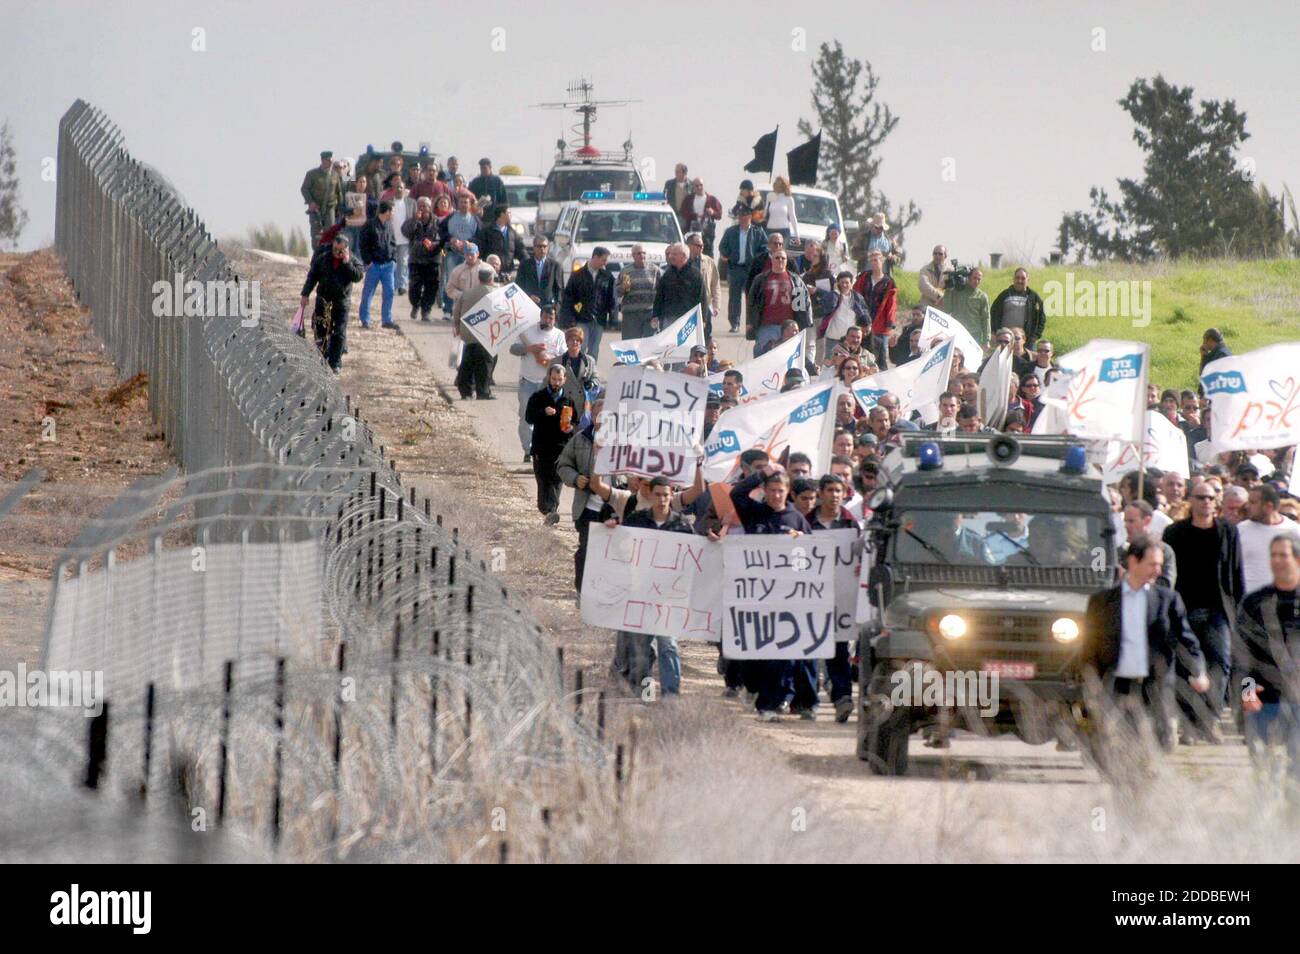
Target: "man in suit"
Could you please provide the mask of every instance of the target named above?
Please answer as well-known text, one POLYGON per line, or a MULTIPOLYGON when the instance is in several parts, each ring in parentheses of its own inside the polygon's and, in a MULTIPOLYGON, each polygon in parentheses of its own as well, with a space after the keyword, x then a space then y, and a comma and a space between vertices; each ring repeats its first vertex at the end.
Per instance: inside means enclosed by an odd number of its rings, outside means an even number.
POLYGON ((576 326, 583 329, 585 351, 599 361, 599 348, 603 329, 616 309, 616 296, 614 279, 606 269, 610 251, 602 246, 596 246, 587 265, 572 274, 565 285, 562 297, 560 328, 565 329, 576 326))
POLYGON ((548 257, 549 243, 546 237, 539 235, 533 239, 533 255, 521 263, 514 280, 539 307, 546 303, 558 303, 561 296, 563 285, 558 264, 548 257))
POLYGON ((742 303, 745 299, 754 270, 754 264, 766 247, 767 239, 765 231, 759 226, 753 224, 751 209, 742 206, 737 209, 737 223, 725 231, 719 244, 719 270, 726 275, 729 289, 728 319, 732 333, 738 332, 742 316, 742 303))
POLYGON ((484 225, 481 234, 481 256, 485 261, 490 254, 497 254, 501 261, 500 276, 503 282, 513 281, 517 266, 525 260, 524 245, 510 223, 510 209, 498 206, 493 226, 484 225))
POLYGON ((1131 714, 1143 709, 1154 721, 1157 740, 1167 752, 1177 740, 1174 694, 1176 686, 1176 663, 1180 658, 1189 673, 1190 688, 1204 695, 1211 688, 1200 645, 1189 624, 1182 599, 1175 589, 1154 585, 1163 570, 1164 553, 1158 540, 1142 534, 1129 541, 1125 557, 1125 573, 1119 585, 1094 594, 1088 602, 1081 663, 1100 677, 1104 688, 1131 714))

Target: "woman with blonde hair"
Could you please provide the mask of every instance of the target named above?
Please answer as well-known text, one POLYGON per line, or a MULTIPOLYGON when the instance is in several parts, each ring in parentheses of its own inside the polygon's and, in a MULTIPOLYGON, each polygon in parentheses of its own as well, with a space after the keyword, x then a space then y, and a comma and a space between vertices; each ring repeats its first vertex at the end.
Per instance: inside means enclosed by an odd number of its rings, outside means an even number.
POLYGON ((769 235, 775 232, 782 233, 788 246, 791 239, 798 237, 798 225, 795 204, 788 181, 782 176, 777 176, 766 199, 764 218, 765 229, 769 235))

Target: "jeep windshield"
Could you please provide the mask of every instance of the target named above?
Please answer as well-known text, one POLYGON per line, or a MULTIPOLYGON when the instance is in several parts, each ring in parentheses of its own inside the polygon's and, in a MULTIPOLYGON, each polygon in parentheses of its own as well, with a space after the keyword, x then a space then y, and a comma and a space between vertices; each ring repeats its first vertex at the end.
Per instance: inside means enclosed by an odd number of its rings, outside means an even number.
POLYGON ((1103 537, 1103 521, 1097 516, 1052 513, 1037 514, 1018 512, 912 510, 901 513, 893 545, 893 561, 901 563, 999 567, 1091 567, 1096 561, 1096 555, 1108 552, 1103 537))
POLYGON ((633 170, 598 168, 574 168, 570 169, 554 169, 549 173, 541 193, 541 201, 551 202, 576 200, 586 191, 623 191, 632 192, 641 191, 642 185, 639 175, 633 170))
POLYGON ((578 227, 576 241, 580 243, 624 243, 629 242, 668 243, 680 241, 680 236, 675 215, 669 210, 630 210, 622 211, 593 209, 589 208, 582 213, 578 227))

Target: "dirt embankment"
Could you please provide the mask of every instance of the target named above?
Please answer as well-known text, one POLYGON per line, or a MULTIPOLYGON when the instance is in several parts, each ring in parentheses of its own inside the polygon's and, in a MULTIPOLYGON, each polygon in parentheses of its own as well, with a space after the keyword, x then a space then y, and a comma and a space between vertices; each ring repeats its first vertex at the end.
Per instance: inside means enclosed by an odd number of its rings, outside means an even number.
POLYGON ((136 479, 166 471, 173 462, 149 411, 147 380, 141 374, 124 379, 92 327, 90 313, 80 305, 56 253, 46 249, 35 253, 0 255, 0 375, 0 501, 26 476, 39 471, 40 479, 0 521, 0 663, 36 660, 50 571, 62 547, 136 479))

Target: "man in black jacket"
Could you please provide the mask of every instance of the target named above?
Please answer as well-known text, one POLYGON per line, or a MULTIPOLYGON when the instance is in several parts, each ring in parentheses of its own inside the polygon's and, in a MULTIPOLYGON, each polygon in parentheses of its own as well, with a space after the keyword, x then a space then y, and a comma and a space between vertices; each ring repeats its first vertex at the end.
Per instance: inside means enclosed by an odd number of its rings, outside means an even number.
POLYGON ((1163 550, 1153 537, 1140 536, 1130 542, 1125 558, 1125 574, 1120 584, 1093 595, 1087 605, 1081 663, 1101 678, 1104 687, 1132 713, 1141 708, 1153 719, 1157 739, 1167 751, 1176 743, 1174 697, 1179 661, 1187 669, 1191 689, 1203 694, 1211 688, 1200 646, 1188 622, 1183 603, 1176 591, 1153 584, 1163 568, 1163 550))
POLYGON ((557 464, 561 451, 574 432, 578 421, 572 403, 564 391, 566 373, 563 365, 557 362, 549 367, 545 386, 531 396, 525 410, 525 422, 532 426, 532 444, 530 449, 537 489, 537 506, 548 526, 559 522, 558 510, 561 482, 557 472, 557 464))
POLYGON ((438 225, 432 214, 432 202, 426 198, 420 198, 417 202, 416 216, 405 221, 401 230, 410 243, 409 274, 409 298, 411 305, 411 318, 428 321, 438 293, 441 244, 438 225))
MULTIPOLYGON (((746 534, 786 534, 795 535, 811 532, 810 525, 789 500, 791 486, 789 477, 779 464, 769 463, 737 483, 730 492, 730 498, 746 534), (754 500, 750 495, 761 487, 763 491, 763 501, 754 500)), ((756 710, 761 721, 778 721, 781 709, 788 703, 786 687, 793 684, 791 660, 750 660, 743 664, 746 685, 757 685, 756 710)))
POLYGON ((480 255, 485 261, 490 254, 497 254, 501 262, 499 273, 502 281, 507 283, 514 280, 514 274, 518 265, 524 261, 525 255, 521 240, 511 225, 509 208, 498 205, 493 226, 484 225, 481 234, 480 255))
POLYGON ((1297 611, 1297 591, 1300 587, 1300 543, 1286 534, 1279 534, 1270 544, 1269 557, 1273 582, 1253 592, 1242 601, 1237 620, 1238 639, 1234 643, 1234 683, 1240 688, 1248 742, 1253 756, 1263 755, 1262 745, 1281 742, 1287 748, 1292 776, 1300 782, 1300 615, 1297 611))
POLYGON ((369 306, 376 285, 382 286, 382 298, 381 321, 384 328, 395 328, 392 316, 392 308, 395 295, 395 274, 396 242, 389 225, 392 214, 392 203, 386 199, 379 203, 376 217, 367 222, 360 233, 359 250, 366 269, 359 309, 359 319, 363 328, 369 328, 369 306))
POLYGON ((521 261, 514 280, 539 307, 549 302, 558 306, 562 295, 563 285, 558 264, 548 256, 549 243, 545 236, 537 235, 532 242, 533 255, 521 261))
POLYGON ((488 158, 482 158, 479 162, 480 174, 468 182, 468 187, 475 197, 481 199, 486 197, 491 201, 484 211, 484 221, 493 221, 500 210, 508 206, 508 199, 503 180, 493 172, 492 161, 488 158))
POLYGON ((1013 283, 995 298, 990 308, 990 318, 991 332, 996 335, 999 330, 1005 328, 1009 329, 1018 327, 1024 330, 1026 346, 1031 348, 1045 330, 1045 312, 1043 300, 1028 284, 1029 279, 1025 268, 1017 268, 1013 276, 1013 283))
POLYGON ((340 233, 334 237, 330 254, 319 254, 314 257, 301 293, 301 305, 305 310, 314 288, 317 294, 312 323, 316 345, 332 370, 338 371, 345 342, 350 288, 352 284, 362 279, 362 270, 351 255, 347 237, 340 233))
POLYGON ((1204 655, 1211 683, 1204 705, 1183 704, 1184 712, 1206 741, 1216 743, 1222 740, 1218 722, 1220 711, 1227 700, 1228 677, 1231 666, 1231 647, 1237 611, 1244 592, 1244 577, 1238 531, 1233 524, 1216 516, 1218 496, 1212 484, 1201 482, 1191 492, 1191 516, 1165 527, 1162 539, 1174 551, 1178 572, 1175 586, 1186 607, 1189 621, 1204 655))
POLYGON ((559 325, 562 330, 576 325, 584 330, 584 349, 598 362, 601 336, 616 308, 615 281, 606 268, 610 252, 606 247, 596 246, 587 265, 572 274, 564 287, 559 325))
POLYGON ((728 322, 733 333, 738 331, 742 317, 743 307, 757 259, 766 247, 767 236, 764 230, 752 222, 752 210, 742 206, 737 209, 737 223, 725 230, 719 244, 719 271, 725 276, 728 284, 728 322))
POLYGON ((667 327, 696 306, 700 306, 702 317, 707 315, 707 300, 701 273, 689 265, 687 248, 678 242, 668 246, 665 253, 668 265, 657 284, 651 313, 652 319, 651 329, 654 333, 667 327))

